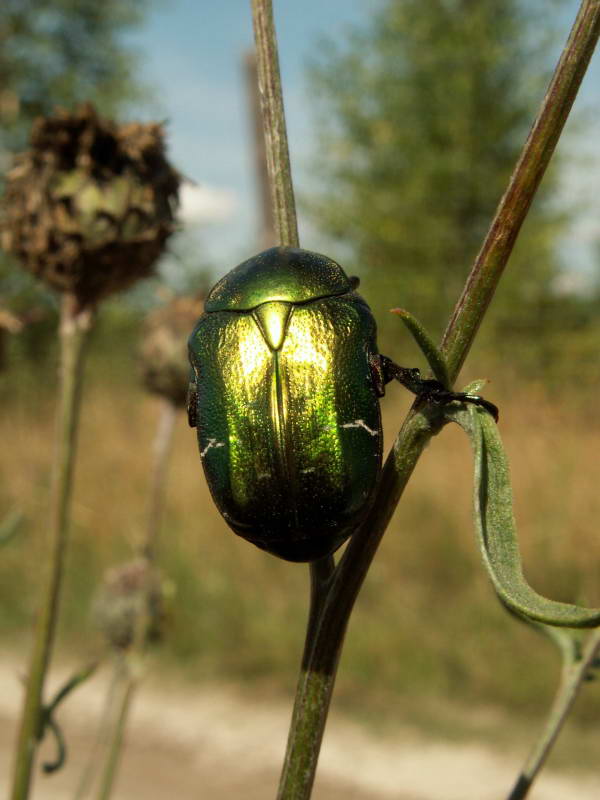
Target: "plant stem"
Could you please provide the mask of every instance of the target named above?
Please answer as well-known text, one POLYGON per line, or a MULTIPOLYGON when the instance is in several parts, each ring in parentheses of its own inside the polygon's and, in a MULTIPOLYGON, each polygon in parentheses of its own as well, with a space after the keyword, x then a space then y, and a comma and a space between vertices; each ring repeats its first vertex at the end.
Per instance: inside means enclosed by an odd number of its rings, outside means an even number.
POLYGON ((331 586, 324 601, 318 625, 309 630, 312 640, 304 647, 308 657, 303 664, 297 691, 285 760, 277 800, 304 800, 310 797, 338 664, 349 618, 355 601, 378 545, 400 496, 425 445, 435 429, 431 421, 422 413, 413 413, 405 422, 383 471, 377 496, 389 498, 385 503, 374 504, 369 515, 369 528, 362 527, 351 539, 346 550, 333 575, 331 586), (360 535, 370 529, 371 536, 360 535), (402 447, 397 446, 400 440, 402 447))
POLYGON ((62 300, 59 335, 60 341, 60 367, 57 436, 53 467, 50 522, 51 551, 48 558, 48 569, 42 593, 42 601, 37 620, 26 688, 26 692, 17 745, 12 794, 12 800, 25 800, 29 793, 33 764, 40 731, 45 676, 48 668, 56 630, 63 570, 67 544, 69 515, 77 437, 85 346, 94 316, 92 309, 80 309, 73 295, 65 294, 62 300))
POLYGON ((155 558, 156 543, 161 523, 164 503, 167 471, 174 430, 178 412, 178 407, 167 397, 162 398, 158 425, 153 446, 153 468, 151 481, 146 534, 142 547, 142 554, 149 562, 153 562, 155 558))
MULTIPOLYGON (((299 247, 298 229, 290 162, 276 37, 271 0, 252 0, 252 9, 258 71, 258 79, 269 182, 271 191, 272 215, 280 246, 299 247)), ((333 557, 329 556, 310 564, 310 605, 302 664, 296 696, 304 695, 307 676, 305 667, 309 662, 316 631, 324 606, 335 565, 333 557)), ((300 707, 296 704, 290 730, 298 729, 305 721, 300 707)))
MULTIPOLYGON (((178 407, 168 398, 163 398, 153 449, 154 457, 149 499, 146 535, 141 547, 141 553, 146 565, 146 591, 142 593, 140 604, 135 621, 132 642, 115 668, 119 674, 114 677, 121 691, 117 714, 112 720, 112 732, 108 733, 109 741, 106 757, 103 767, 98 800, 108 800, 115 782, 123 746, 127 720, 138 682, 139 662, 143 658, 149 623, 149 593, 152 589, 152 570, 156 555, 156 543, 161 524, 165 493, 168 464, 178 411, 178 407)), ((110 693, 106 701, 107 705, 112 702, 110 693)))
POLYGON ((85 800, 93 783, 97 770, 97 766, 102 753, 110 740, 111 727, 113 726, 114 710, 117 703, 123 668, 121 655, 114 662, 106 697, 104 701, 100 722, 97 729, 94 742, 87 756, 87 760, 74 795, 74 800, 85 800))
POLYGON ((268 167, 260 97, 258 82, 258 74, 256 53, 253 49, 245 54, 244 64, 248 98, 248 108, 253 137, 253 156, 255 171, 257 202, 260 209, 260 215, 258 221, 258 239, 261 249, 271 248, 276 242, 275 226, 268 167))
POLYGON ((123 747, 126 722, 137 683, 132 673, 128 657, 124 663, 125 674, 121 679, 121 697, 105 764, 101 779, 97 800, 108 800, 111 794, 118 768, 123 747))
POLYGON ((537 741, 531 751, 515 784, 506 800, 523 800, 527 795, 537 775, 543 766, 572 708, 580 690, 592 666, 600 651, 600 628, 590 634, 582 658, 576 661, 564 661, 559 686, 545 724, 537 741))
MULTIPOLYGON (((317 625, 309 624, 308 633, 312 640, 305 646, 305 660, 299 682, 285 760, 277 800, 306 800, 310 797, 322 738, 345 632, 354 603, 383 534, 424 447, 439 427, 425 412, 413 406, 400 431, 384 467, 374 502, 366 519, 352 537, 344 554, 336 568, 317 625)), ((597 41, 600 27, 600 0, 583 0, 572 31, 510 181, 447 328, 442 345, 451 380, 456 378, 490 302, 565 122, 597 41)), ((278 87, 277 61, 270 3, 253 0, 253 8, 261 7, 269 25, 255 23, 259 61, 271 57, 270 70, 261 69, 262 74, 276 75, 272 82, 278 87)), ((265 113, 265 126, 274 125, 272 107, 270 116, 265 113)), ((267 138, 268 152, 276 137, 267 138)), ((280 118, 275 130, 282 129, 280 118)))
POLYGON ((281 246, 299 247, 298 231, 282 93, 276 35, 271 0, 252 0, 252 12, 257 55, 259 86, 273 210, 278 241, 281 246))
POLYGON ((441 349, 446 358, 451 377, 455 379, 465 359, 512 251, 515 242, 560 136, 595 48, 600 31, 600 0, 582 0, 577 16, 540 108, 504 194, 499 204, 491 225, 444 334, 441 349))

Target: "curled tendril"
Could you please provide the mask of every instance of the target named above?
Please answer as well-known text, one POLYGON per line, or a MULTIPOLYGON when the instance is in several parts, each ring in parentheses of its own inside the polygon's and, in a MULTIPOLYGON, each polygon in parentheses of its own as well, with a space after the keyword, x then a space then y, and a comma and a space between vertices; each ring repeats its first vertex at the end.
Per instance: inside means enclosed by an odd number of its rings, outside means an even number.
POLYGON ((43 772, 52 773, 62 768, 66 760, 67 750, 65 738, 59 725, 54 718, 54 713, 63 700, 77 687, 87 680, 95 671, 100 662, 94 661, 72 676, 57 692, 51 702, 43 707, 37 736, 38 741, 42 741, 48 730, 52 733, 55 739, 57 751, 54 759, 43 763, 43 772))
POLYGON ((468 435, 474 452, 474 515, 475 527, 484 564, 500 599, 506 606, 520 616, 543 624, 572 628, 592 628, 600 625, 600 608, 589 608, 548 599, 537 593, 527 582, 523 574, 514 518, 509 468, 497 427, 490 415, 480 407, 451 405, 444 409, 445 419, 459 424, 468 435))
POLYGON ((44 772, 50 774, 62 768, 66 760, 67 751, 64 736, 60 727, 51 715, 46 717, 45 730, 50 730, 53 734, 56 742, 57 752, 54 760, 44 762, 42 766, 44 772))

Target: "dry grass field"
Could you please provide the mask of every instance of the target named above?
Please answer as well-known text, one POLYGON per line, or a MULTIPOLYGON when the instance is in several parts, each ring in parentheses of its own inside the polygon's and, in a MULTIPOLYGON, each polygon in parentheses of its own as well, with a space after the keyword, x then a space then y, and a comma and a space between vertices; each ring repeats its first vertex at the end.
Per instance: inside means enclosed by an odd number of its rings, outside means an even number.
MULTIPOLYGON (((407 719, 439 733, 458 730, 460 714, 440 712, 446 700, 452 708, 498 707, 535 720, 547 703, 557 677, 558 660, 549 643, 505 614, 495 599, 479 560, 470 520, 471 462, 467 441, 459 430, 448 427, 433 441, 423 457, 380 549, 351 621, 337 687, 336 706, 380 727, 386 720, 407 719)), ((156 654, 161 667, 195 681, 236 681, 260 694, 286 696, 293 690, 306 613, 307 569, 268 557, 232 534, 215 511, 203 480, 194 436, 182 415, 176 430, 158 559, 173 589, 165 639, 156 654)), ((600 549, 598 545, 600 421, 593 396, 513 382, 501 372, 486 394, 501 406, 501 430, 512 464, 518 524, 527 576, 537 589, 559 599, 600 604, 600 549)), ((105 350, 93 354, 86 377, 70 551, 57 653, 73 661, 98 648, 100 639, 89 621, 93 595, 104 569, 129 558, 144 529, 151 446, 159 402, 139 389, 134 370, 105 350)), ((51 451, 55 382, 50 367, 37 372, 23 367, 2 377, 0 512, 21 509, 26 518, 17 536, 0 550, 0 626, 4 647, 22 647, 34 610, 44 553, 44 531, 51 451)), ((390 389, 383 405, 388 446, 410 398, 399 387, 390 389)), ((580 726, 598 719, 600 694, 593 683, 576 709, 580 726)), ((481 732, 465 718, 464 735, 481 732)))

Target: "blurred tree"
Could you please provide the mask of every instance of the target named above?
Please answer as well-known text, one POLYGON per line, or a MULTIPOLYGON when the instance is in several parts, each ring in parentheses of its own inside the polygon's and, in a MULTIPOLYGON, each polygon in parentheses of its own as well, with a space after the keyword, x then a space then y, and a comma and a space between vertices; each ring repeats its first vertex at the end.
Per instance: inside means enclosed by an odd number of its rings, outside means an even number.
POLYGON ((91 0, 5 0, 0 10, 0 150, 4 155, 24 147, 31 122, 35 116, 51 114, 59 104, 70 107, 86 101, 92 101, 101 113, 112 116, 120 112, 125 102, 140 98, 143 91, 133 71, 134 53, 122 40, 123 33, 140 23, 150 0, 105 0, 101 3, 91 0))
MULTIPOLYGON (((549 38, 548 5, 520 0, 384 0, 367 29, 351 31, 345 48, 322 47, 309 76, 320 116, 319 141, 316 163, 319 187, 308 206, 321 230, 350 247, 349 267, 365 278, 363 290, 378 311, 385 339, 393 328, 396 340, 399 335, 397 320, 390 322, 382 309, 406 305, 439 335, 460 290, 509 176, 544 89, 549 38)), ((537 327, 546 317, 544 308, 551 299, 553 282, 559 270, 555 245, 567 215, 558 215, 549 205, 555 183, 555 171, 546 178, 522 234, 497 302, 485 328, 506 342, 512 330, 523 325, 537 327)))

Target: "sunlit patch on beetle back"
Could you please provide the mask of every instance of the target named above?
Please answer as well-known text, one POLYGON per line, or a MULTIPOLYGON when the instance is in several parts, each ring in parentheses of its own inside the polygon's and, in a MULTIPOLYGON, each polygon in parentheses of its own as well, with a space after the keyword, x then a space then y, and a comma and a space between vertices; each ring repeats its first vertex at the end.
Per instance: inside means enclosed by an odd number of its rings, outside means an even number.
POLYGON ((254 316, 266 342, 271 349, 275 351, 280 349, 283 343, 288 324, 293 308, 292 304, 276 301, 262 304, 254 310, 254 316))

